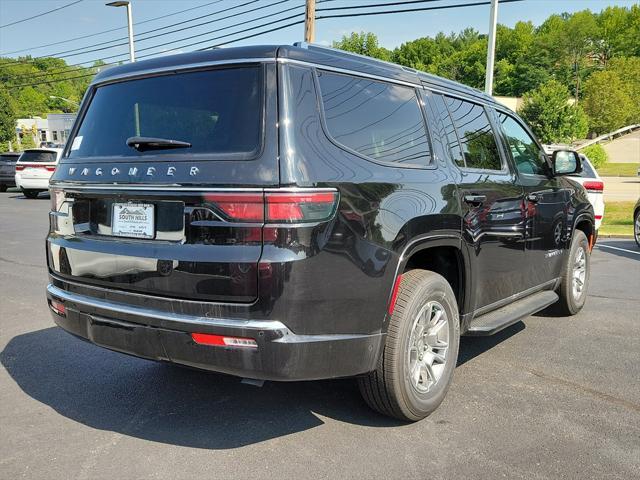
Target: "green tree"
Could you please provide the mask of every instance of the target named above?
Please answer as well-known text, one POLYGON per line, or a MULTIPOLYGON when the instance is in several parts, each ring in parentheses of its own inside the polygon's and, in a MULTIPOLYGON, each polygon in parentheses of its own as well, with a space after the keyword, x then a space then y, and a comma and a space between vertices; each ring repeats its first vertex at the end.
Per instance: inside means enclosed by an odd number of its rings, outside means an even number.
POLYGON ((3 146, 3 151, 8 149, 8 142, 15 140, 16 128, 16 119, 15 110, 12 99, 7 90, 0 85, 0 142, 3 146))
POLYGON ((581 107, 571 105, 569 101, 570 95, 568 88, 555 80, 551 80, 524 95, 523 104, 520 113, 531 127, 536 135, 545 143, 552 143, 572 141, 586 136, 588 129, 587 119, 581 107))
POLYGON ((334 41, 332 45, 335 48, 387 61, 391 61, 391 52, 383 47, 379 47, 377 36, 370 32, 353 32, 348 36, 344 35, 340 41, 334 41))
POLYGON ((630 89, 628 84, 624 82, 616 72, 606 70, 592 74, 585 84, 585 91, 584 108, 589 117, 591 130, 597 134, 603 134, 617 129, 624 126, 633 118, 634 102, 630 96, 630 89))
POLYGON ((605 149, 599 144, 594 144, 587 147, 585 147, 582 151, 589 159, 594 167, 597 169, 603 166, 608 160, 608 155, 605 149))

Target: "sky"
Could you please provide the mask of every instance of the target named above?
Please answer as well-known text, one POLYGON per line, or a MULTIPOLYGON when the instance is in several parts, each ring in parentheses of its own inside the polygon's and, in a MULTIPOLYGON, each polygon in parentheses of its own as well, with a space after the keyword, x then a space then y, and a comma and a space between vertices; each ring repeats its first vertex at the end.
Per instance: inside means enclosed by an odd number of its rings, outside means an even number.
MULTIPOLYGON (((72 3, 78 0, 0 0, 0 56, 16 56, 23 55, 42 56, 56 54, 64 57, 68 64, 81 64, 100 59, 110 62, 127 59, 128 49, 126 42, 126 8, 105 7, 105 1, 85 0, 52 13, 12 25, 5 25, 72 3), (114 31, 57 45, 50 44, 111 29, 119 29, 114 31), (84 50, 84 47, 101 50, 85 53, 73 49, 84 50)), ((139 34, 204 15, 214 14, 196 21, 142 35, 136 42, 137 57, 177 53, 219 44, 246 35, 293 22, 295 18, 244 33, 235 32, 303 12, 304 0, 132 0, 134 33, 139 34), (299 8, 270 17, 268 15, 295 7, 299 8), (218 21, 197 27, 192 25, 214 20, 218 21), (225 19, 219 18, 244 12, 248 13, 225 19), (217 40, 212 38, 234 32, 234 34, 217 40), (146 21, 163 15, 169 15, 159 20, 146 21), (167 33, 179 28, 186 28, 181 32, 167 33), (194 35, 200 36, 187 40, 183 38, 194 35), (158 34, 164 34, 154 38, 143 39, 158 34), (175 13, 187 9, 192 10, 182 13, 175 13), (198 45, 186 46, 199 41, 198 45)), ((353 31, 371 31, 377 35, 381 45, 391 49, 407 41, 426 36, 433 36, 441 31, 448 33, 471 27, 485 34, 489 29, 489 5, 478 6, 387 15, 317 20, 316 25, 316 43, 328 44, 353 31)), ((510 26, 521 20, 539 25, 551 14, 589 9, 596 12, 613 5, 630 7, 639 0, 525 0, 499 5, 498 22, 510 26)), ((229 44, 229 46, 256 44, 289 44, 303 39, 304 26, 299 24, 274 32, 229 44)), ((318 8, 387 3, 399 0, 329 0, 324 5, 318 0, 318 8)), ((391 7, 387 9, 410 8, 478 2, 483 0, 433 0, 423 3, 391 7)), ((344 13, 336 11, 323 14, 344 13)))

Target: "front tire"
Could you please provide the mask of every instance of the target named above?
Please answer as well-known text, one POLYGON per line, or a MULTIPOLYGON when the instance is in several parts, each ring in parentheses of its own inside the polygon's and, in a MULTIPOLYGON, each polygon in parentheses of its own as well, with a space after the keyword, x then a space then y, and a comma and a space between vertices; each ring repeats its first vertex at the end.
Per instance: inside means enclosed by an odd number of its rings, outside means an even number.
POLYGON ((417 421, 431 414, 444 399, 452 379, 458 356, 460 329, 457 302, 449 283, 440 275, 430 271, 416 269, 403 274, 394 311, 390 321, 385 343, 376 370, 358 379, 360 391, 370 407, 383 414, 405 421, 417 421))
POLYGON ((26 189, 22 189, 22 192, 26 198, 31 199, 36 199, 38 196, 40 192, 39 190, 26 189))
POLYGON ((560 312, 568 316, 575 315, 583 308, 586 300, 590 274, 590 256, 589 243, 585 234, 579 230, 575 230, 572 237, 570 251, 563 264, 561 276, 561 282, 558 291, 560 298, 558 305, 560 312))

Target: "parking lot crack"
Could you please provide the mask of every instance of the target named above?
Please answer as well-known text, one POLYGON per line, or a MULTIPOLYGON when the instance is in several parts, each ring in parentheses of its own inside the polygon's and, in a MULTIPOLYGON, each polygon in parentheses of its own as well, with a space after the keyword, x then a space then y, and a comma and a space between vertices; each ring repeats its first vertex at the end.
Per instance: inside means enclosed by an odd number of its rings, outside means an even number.
POLYGON ((640 413, 640 405, 599 391, 582 385, 578 383, 552 376, 546 374, 535 370, 528 370, 528 372, 539 378, 550 381, 550 382, 579 390, 601 399, 610 403, 616 404, 640 413))

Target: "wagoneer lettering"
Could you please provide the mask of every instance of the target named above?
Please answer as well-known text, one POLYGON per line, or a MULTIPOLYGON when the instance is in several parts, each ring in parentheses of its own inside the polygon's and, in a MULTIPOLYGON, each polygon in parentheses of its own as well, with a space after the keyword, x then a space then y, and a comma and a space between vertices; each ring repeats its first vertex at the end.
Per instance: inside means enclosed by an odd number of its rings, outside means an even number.
POLYGON ((54 321, 64 329, 99 346, 147 358, 256 379, 288 381, 356 377, 365 400, 377 411, 405 420, 420 420, 438 407, 450 385, 457 360, 460 335, 490 335, 555 302, 566 314, 574 314, 584 306, 589 279, 590 253, 595 237, 593 210, 582 187, 567 176, 581 170, 579 155, 571 151, 556 151, 550 159, 519 117, 478 91, 450 81, 383 62, 317 46, 253 46, 175 55, 119 66, 99 73, 89 88, 61 162, 51 181, 52 210, 46 251, 50 277, 47 294, 54 321))

